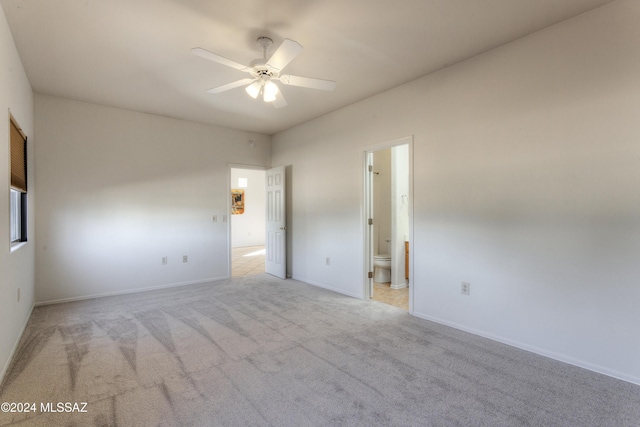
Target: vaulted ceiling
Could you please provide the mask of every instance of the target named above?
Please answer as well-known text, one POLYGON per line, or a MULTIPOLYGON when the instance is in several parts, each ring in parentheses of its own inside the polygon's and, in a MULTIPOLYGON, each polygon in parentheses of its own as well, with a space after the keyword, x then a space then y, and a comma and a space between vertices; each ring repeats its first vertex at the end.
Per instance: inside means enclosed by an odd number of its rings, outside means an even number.
POLYGON ((29 79, 35 92, 82 101, 256 132, 272 134, 433 72, 607 3, 612 0, 235 0, 0 0, 29 79), (286 73, 337 81, 336 90, 329 92, 279 85, 289 105, 280 109, 249 97, 242 87, 219 94, 209 94, 205 90, 246 77, 243 72, 190 54, 192 47, 200 47, 245 65, 263 54, 255 40, 260 36, 269 36, 274 42, 271 54, 285 38, 296 40, 305 50, 285 68, 286 73))

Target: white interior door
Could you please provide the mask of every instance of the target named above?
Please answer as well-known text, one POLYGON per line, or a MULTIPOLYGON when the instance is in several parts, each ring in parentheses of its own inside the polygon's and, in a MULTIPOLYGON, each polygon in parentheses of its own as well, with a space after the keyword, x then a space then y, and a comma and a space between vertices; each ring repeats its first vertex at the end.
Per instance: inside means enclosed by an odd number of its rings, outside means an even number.
POLYGON ((286 279, 286 244, 285 189, 285 166, 280 166, 266 171, 266 250, 265 270, 267 273, 283 279, 286 279))

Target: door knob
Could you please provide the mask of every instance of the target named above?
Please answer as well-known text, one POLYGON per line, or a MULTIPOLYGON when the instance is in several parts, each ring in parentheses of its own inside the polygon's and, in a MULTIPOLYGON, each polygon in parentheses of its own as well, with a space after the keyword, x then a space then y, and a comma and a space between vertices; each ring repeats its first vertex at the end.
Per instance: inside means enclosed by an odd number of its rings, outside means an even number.
POLYGON ((286 226, 282 227, 280 227, 280 230, 286 230, 286 226))

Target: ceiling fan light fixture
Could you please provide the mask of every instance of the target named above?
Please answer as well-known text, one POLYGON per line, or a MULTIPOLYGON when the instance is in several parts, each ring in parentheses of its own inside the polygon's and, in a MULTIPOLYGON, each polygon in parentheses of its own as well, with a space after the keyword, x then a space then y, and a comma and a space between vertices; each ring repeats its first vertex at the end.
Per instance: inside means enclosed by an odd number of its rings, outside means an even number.
POLYGON ((246 87, 246 91, 252 98, 256 99, 260 93, 262 86, 261 82, 259 81, 255 81, 250 85, 246 87))
POLYGON ((298 42, 286 38, 268 59, 266 53, 273 43, 272 39, 265 37, 259 37, 257 41, 263 52, 263 58, 255 59, 247 66, 198 47, 191 49, 192 53, 203 58, 249 74, 251 76, 207 90, 208 93, 217 94, 246 85, 245 90, 254 100, 261 95, 264 102, 271 103, 274 108, 284 108, 287 103, 277 84, 273 80, 289 86, 295 86, 305 88, 325 90, 329 91, 335 89, 336 83, 332 81, 292 75, 280 75, 283 69, 302 52, 303 48, 298 42))
POLYGON ((271 81, 267 81, 264 86, 263 97, 264 102, 271 102, 275 101, 276 97, 277 94, 279 90, 277 85, 271 81))

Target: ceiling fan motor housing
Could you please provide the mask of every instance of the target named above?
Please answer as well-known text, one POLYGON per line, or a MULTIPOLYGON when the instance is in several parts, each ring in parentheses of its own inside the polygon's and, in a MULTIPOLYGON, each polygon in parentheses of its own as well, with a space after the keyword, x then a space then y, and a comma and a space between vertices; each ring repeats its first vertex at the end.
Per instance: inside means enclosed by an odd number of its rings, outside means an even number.
POLYGON ((271 67, 263 63, 263 60, 256 60, 259 62, 252 61, 251 67, 248 71, 251 76, 258 79, 266 80, 279 77, 279 72, 271 67))

